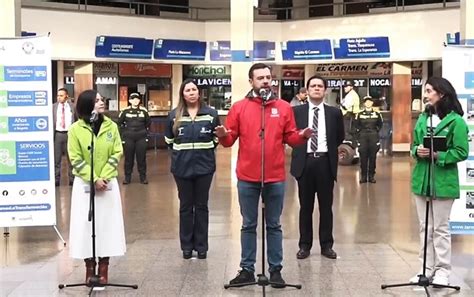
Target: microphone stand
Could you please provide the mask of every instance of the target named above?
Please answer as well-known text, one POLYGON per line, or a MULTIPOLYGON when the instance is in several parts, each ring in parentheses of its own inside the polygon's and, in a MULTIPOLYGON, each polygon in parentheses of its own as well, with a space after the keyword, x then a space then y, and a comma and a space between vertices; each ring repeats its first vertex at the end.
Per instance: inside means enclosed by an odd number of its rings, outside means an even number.
MULTIPOLYGON (((89 193, 89 204, 88 221, 91 222, 92 234, 91 233, 92 251, 92 258, 96 261, 96 245, 95 222, 95 196, 94 171, 94 142, 95 136, 94 134, 95 122, 97 119, 97 115, 93 116, 90 121, 91 131, 91 140, 89 148, 90 152, 90 170, 89 193)), ((103 288, 107 286, 120 287, 125 287, 129 288, 138 289, 138 285, 112 284, 114 283, 101 284, 99 280, 100 278, 99 274, 97 273, 98 269, 98 265, 95 265, 94 271, 94 275, 90 279, 88 283, 60 284, 58 286, 59 290, 67 287, 71 287, 86 286, 90 288, 88 295, 90 297, 95 287, 99 287, 103 288)))
POLYGON ((434 136, 433 119, 432 119, 434 111, 432 106, 426 110, 429 116, 429 120, 431 129, 431 133, 429 133, 431 150, 430 155, 429 173, 430 191, 430 197, 426 200, 425 225, 424 240, 423 257, 422 274, 418 275, 418 283, 406 283, 386 285, 384 284, 381 285, 381 289, 393 287, 416 286, 422 286, 425 290, 427 296, 430 297, 430 292, 429 294, 428 288, 430 285, 434 288, 448 288, 460 291, 460 286, 443 285, 432 283, 432 280, 426 276, 426 267, 427 249, 428 227, 429 214, 430 202, 436 198, 435 185, 435 169, 434 144, 433 138, 434 136))
POLYGON ((241 287, 253 285, 257 285, 262 287, 262 293, 264 297, 266 296, 266 286, 271 285, 275 285, 280 288, 289 287, 293 287, 299 289, 303 288, 299 283, 298 285, 285 283, 286 284, 271 282, 265 273, 265 244, 266 240, 265 233, 265 201, 263 193, 265 185, 264 183, 265 177, 264 173, 265 163, 265 107, 267 103, 268 92, 261 92, 265 89, 261 89, 260 93, 262 101, 261 110, 261 129, 259 134, 261 141, 261 169, 260 194, 262 201, 261 205, 262 239, 262 247, 261 251, 262 255, 262 273, 257 275, 257 281, 253 282, 238 284, 228 284, 224 285, 225 290, 232 287, 241 287))

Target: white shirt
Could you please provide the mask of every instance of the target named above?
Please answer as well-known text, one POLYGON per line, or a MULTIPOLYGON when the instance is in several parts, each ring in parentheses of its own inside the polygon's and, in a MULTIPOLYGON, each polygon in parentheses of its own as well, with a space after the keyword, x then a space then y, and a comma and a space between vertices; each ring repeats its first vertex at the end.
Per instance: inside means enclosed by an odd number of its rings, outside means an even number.
POLYGON ((352 90, 346 94, 341 103, 341 105, 345 107, 348 112, 359 113, 360 111, 360 100, 359 96, 355 90, 352 90))
POLYGON ((71 109, 69 104, 65 103, 59 103, 58 101, 56 117, 55 130, 58 131, 68 131, 72 123, 72 117, 73 117, 71 109), (64 105, 65 119, 65 128, 61 128, 62 110, 62 105, 64 105))
MULTIPOLYGON (((316 107, 318 107, 318 143, 317 152, 328 152, 327 141, 326 131, 325 110, 324 104, 323 102, 318 105, 314 105, 312 101, 308 100, 309 109, 308 112, 308 127, 311 128, 313 127, 314 109, 316 107)), ((307 142, 307 153, 312 153, 311 146, 311 137, 307 142)))

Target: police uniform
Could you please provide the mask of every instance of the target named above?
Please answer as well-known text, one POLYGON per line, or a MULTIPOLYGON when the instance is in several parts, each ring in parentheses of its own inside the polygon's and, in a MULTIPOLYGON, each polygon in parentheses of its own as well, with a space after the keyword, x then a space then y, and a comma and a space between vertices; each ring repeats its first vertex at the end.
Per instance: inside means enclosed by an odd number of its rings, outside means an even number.
POLYGON ((188 258, 185 254, 195 249, 198 253, 198 257, 205 258, 208 248, 208 232, 209 212, 208 207, 209 191, 214 173, 216 169, 215 149, 218 144, 218 140, 214 133, 215 129, 220 123, 217 111, 207 106, 201 106, 193 120, 185 109, 179 121, 179 126, 175 127, 177 109, 173 109, 168 116, 165 134, 165 141, 172 151, 171 158, 171 171, 176 181, 180 203, 179 209, 180 219, 180 240, 183 257, 188 258))
MULTIPOLYGON (((359 144, 360 162, 361 171, 360 180, 361 183, 368 182, 375 183, 375 179, 376 157, 377 153, 380 148, 380 141, 379 132, 382 127, 383 121, 380 113, 372 108, 370 109, 365 108, 365 109, 356 115, 355 124, 357 139, 359 144)), ((365 97, 364 101, 373 99, 370 97, 365 97)))
POLYGON ((140 182, 144 184, 148 183, 146 172, 146 155, 148 130, 151 123, 147 109, 143 107, 139 106, 136 108, 129 106, 120 113, 118 122, 121 129, 122 138, 124 145, 125 164, 124 162, 125 177, 124 184, 130 183, 132 171, 133 171, 134 161, 135 155, 136 157, 138 170, 140 177, 140 182))

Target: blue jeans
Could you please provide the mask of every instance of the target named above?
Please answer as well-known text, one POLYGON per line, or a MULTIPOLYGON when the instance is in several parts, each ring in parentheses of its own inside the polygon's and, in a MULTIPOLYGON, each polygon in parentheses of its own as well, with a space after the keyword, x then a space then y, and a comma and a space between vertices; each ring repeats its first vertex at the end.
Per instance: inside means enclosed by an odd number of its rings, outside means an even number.
MULTIPOLYGON (((239 201, 243 221, 241 231, 241 260, 240 267, 250 272, 254 272, 255 268, 257 244, 257 235, 256 230, 258 223, 258 207, 260 198, 261 186, 260 182, 248 182, 239 180, 237 185, 238 189, 239 201)), ((275 183, 266 183, 264 186, 262 196, 265 202, 266 241, 267 253, 267 259, 270 272, 281 270, 282 266, 283 253, 282 242, 282 233, 280 219, 283 207, 285 185, 284 181, 275 183)))

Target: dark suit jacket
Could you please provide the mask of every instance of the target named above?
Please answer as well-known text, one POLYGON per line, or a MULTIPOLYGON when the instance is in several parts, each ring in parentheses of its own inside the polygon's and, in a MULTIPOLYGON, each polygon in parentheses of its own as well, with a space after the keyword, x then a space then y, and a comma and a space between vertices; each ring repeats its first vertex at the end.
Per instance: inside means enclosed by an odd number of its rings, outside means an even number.
MULTIPOLYGON (((333 176, 334 180, 337 180, 338 149, 338 147, 343 141, 345 135, 343 117, 339 108, 334 107, 327 105, 324 106, 325 113, 326 133, 328 150, 328 154, 331 170, 330 174, 333 176)), ((292 154, 291 167, 290 172, 297 180, 302 176, 307 158, 307 145, 303 145, 293 149, 292 154)), ((297 128, 302 129, 308 127, 308 118, 309 104, 306 104, 293 107, 297 128)))

